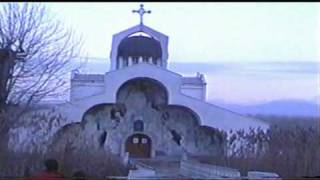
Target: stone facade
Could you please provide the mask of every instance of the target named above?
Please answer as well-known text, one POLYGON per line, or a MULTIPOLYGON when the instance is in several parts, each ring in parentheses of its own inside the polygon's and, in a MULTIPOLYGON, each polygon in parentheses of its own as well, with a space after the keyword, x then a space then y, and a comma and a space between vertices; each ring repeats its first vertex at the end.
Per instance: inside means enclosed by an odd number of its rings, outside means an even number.
POLYGON ((111 67, 110 71, 103 74, 72 74, 71 85, 70 101, 65 103, 54 106, 58 114, 67 119, 54 134, 51 139, 52 146, 58 150, 65 149, 88 149, 92 150, 102 148, 122 156, 127 152, 133 157, 179 156, 183 154, 204 155, 212 155, 221 153, 224 147, 224 141, 226 137, 220 130, 224 131, 257 128, 268 129, 269 125, 261 121, 238 114, 206 102, 206 83, 203 74, 198 74, 194 77, 185 77, 167 69, 168 53, 168 36, 154 30, 144 25, 140 24, 114 35, 110 57, 111 67), (139 32, 147 33, 149 38, 138 38, 130 39, 131 35, 139 32), (143 42, 153 43, 157 50, 150 49, 144 53, 143 42), (143 47, 131 47, 121 41, 131 42, 143 47), (117 53, 121 44, 121 56, 117 53), (158 53, 153 56, 153 52, 158 53))
POLYGON ((178 105, 168 105, 168 95, 166 89, 154 80, 147 78, 137 78, 127 82, 121 86, 116 95, 116 103, 95 105, 85 112, 81 123, 74 123, 62 129, 63 133, 55 137, 55 147, 59 147, 62 141, 66 142, 63 135, 69 134, 68 137, 75 136, 71 134, 78 134, 73 141, 79 149, 83 145, 82 141, 94 143, 89 147, 94 148, 103 147, 112 151, 113 153, 122 155, 128 151, 129 146, 127 140, 131 135, 138 134, 143 134, 150 138, 150 148, 151 157, 160 155, 175 156, 180 156, 184 151, 197 154, 201 153, 208 154, 219 151, 221 147, 214 139, 219 139, 219 134, 214 134, 214 129, 212 128, 213 134, 206 132, 203 126, 200 126, 200 119, 192 110, 186 107, 178 105))

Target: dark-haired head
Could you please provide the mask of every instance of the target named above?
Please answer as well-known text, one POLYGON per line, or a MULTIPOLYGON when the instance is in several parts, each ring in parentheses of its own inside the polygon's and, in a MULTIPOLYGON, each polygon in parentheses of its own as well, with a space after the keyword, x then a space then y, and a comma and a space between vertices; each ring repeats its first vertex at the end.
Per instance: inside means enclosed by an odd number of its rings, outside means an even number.
POLYGON ((45 166, 47 171, 49 172, 53 172, 58 171, 59 166, 57 160, 53 159, 48 159, 44 161, 45 166))
POLYGON ((74 173, 73 176, 73 180, 85 180, 86 178, 86 174, 82 171, 78 171, 74 173))

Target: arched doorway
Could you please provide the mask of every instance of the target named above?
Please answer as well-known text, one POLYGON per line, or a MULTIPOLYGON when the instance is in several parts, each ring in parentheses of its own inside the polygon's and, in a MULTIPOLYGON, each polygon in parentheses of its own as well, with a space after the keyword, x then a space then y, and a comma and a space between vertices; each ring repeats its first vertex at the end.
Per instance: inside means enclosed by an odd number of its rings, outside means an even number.
POLYGON ((152 143, 151 138, 144 134, 133 134, 127 138, 125 145, 125 151, 128 152, 129 152, 129 157, 138 158, 149 158, 151 157, 151 153, 152 143))

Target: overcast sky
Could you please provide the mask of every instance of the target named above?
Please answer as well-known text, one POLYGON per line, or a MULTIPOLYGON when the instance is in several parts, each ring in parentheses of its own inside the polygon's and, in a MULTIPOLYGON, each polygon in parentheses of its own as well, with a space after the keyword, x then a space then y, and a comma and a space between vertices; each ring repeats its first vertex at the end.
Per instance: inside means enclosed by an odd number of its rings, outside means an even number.
MULTIPOLYGON (((169 36, 169 63, 208 63, 212 64, 221 63, 232 65, 233 64, 252 62, 257 63, 252 68, 263 69, 263 73, 251 68, 244 70, 243 66, 234 66, 233 71, 224 69, 217 71, 217 69, 208 70, 205 65, 199 65, 192 75, 198 71, 204 73, 208 81, 208 99, 219 99, 237 103, 266 101, 270 100, 295 98, 309 100, 317 96, 317 70, 310 71, 302 68, 301 64, 294 62, 302 62, 312 66, 316 66, 320 57, 319 24, 319 3, 144 3, 146 9, 153 12, 144 16, 145 24, 169 36), (281 70, 281 74, 275 70, 283 67, 280 63, 293 64, 294 73, 281 70), (265 63, 278 62, 272 66, 265 63), (269 73, 265 74, 265 68, 269 68, 269 73), (238 74, 234 72, 246 72, 238 74)), ((84 42, 85 55, 101 58, 99 63, 107 63, 111 48, 112 35, 139 23, 139 16, 130 12, 134 9, 138 9, 140 3, 69 3, 63 2, 61 3, 45 3, 51 11, 69 27, 75 29, 78 35, 82 35, 84 42)), ((188 75, 185 69, 176 66, 175 70, 188 75)))
MULTIPOLYGON (((191 62, 238 61, 316 61, 320 56, 318 49, 320 48, 319 39, 319 3, 144 3, 146 9, 151 10, 153 14, 148 14, 144 16, 144 20, 145 24, 169 36, 169 52, 171 61, 191 62)), ((134 9, 138 9, 140 3, 47 3, 48 6, 59 18, 64 20, 66 25, 76 29, 79 34, 82 34, 85 41, 85 48, 89 56, 94 57, 108 57, 111 46, 112 35, 116 33, 139 23, 139 16, 130 12, 134 9)))

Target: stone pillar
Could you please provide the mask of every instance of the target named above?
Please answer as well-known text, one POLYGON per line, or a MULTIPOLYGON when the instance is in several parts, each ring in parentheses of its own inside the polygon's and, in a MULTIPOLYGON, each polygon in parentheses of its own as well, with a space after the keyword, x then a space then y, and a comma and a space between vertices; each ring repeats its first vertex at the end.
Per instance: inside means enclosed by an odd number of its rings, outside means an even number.
POLYGON ((152 58, 151 56, 148 60, 148 63, 152 64, 152 58))
POLYGON ((157 59, 157 65, 160 66, 161 66, 161 59, 159 59, 161 58, 157 59))
POLYGON ((130 55, 128 58, 128 66, 132 66, 133 62, 132 61, 132 57, 130 55))
POLYGON ((140 56, 138 62, 140 65, 143 61, 143 60, 142 56, 140 56))

